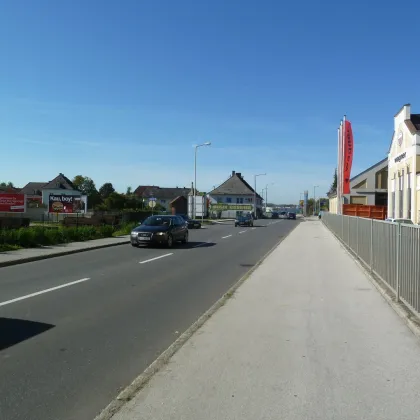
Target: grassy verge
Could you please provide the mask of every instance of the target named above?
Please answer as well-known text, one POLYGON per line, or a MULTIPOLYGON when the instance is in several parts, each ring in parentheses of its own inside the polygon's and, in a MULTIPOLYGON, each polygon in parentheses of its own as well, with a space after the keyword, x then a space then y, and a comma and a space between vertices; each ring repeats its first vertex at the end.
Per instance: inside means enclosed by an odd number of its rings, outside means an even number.
POLYGON ((16 245, 8 245, 0 244, 0 252, 14 251, 20 249, 22 248, 16 245))
POLYGON ((133 223, 129 223, 125 224, 119 229, 113 233, 113 236, 121 236, 128 235, 131 233, 132 229, 139 225, 137 224, 139 223, 131 222, 133 223))
POLYGON ((31 248, 41 246, 52 245, 80 241, 84 241, 112 237, 115 229, 111 226, 92 227, 94 226, 84 226, 79 228, 67 227, 52 228, 38 227, 33 227, 16 229, 0 230, 0 249, 12 247, 23 248, 31 248))

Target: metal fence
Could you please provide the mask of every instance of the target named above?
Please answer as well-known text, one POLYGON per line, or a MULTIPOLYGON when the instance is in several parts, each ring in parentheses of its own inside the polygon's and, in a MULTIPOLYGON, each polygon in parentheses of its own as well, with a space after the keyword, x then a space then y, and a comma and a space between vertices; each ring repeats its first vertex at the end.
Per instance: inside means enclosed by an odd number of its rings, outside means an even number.
POLYGON ((357 217, 337 215, 324 212, 322 219, 323 223, 375 274, 386 283, 394 293, 397 301, 401 300, 420 317, 420 227, 357 217))

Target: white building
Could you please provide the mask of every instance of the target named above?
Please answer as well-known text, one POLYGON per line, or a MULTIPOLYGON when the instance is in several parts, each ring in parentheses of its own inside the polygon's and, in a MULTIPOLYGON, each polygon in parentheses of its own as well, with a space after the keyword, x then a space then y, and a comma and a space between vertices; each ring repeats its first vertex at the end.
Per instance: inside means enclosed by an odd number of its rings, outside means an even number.
POLYGON ((388 156, 388 217, 395 218, 409 218, 415 223, 419 223, 420 219, 420 114, 411 114, 411 105, 406 103, 394 117, 394 132, 388 156))

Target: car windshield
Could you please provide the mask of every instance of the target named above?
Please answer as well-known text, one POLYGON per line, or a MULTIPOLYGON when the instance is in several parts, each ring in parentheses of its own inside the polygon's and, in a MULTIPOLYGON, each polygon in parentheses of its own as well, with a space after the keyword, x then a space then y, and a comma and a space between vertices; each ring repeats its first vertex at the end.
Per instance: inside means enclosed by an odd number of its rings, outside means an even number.
POLYGON ((396 219, 398 220, 394 220, 398 223, 408 224, 412 224, 414 223, 410 220, 412 219, 396 219))
POLYGON ((143 222, 143 225, 148 226, 161 226, 170 225, 171 219, 170 217, 154 216, 152 216, 148 218, 143 222))

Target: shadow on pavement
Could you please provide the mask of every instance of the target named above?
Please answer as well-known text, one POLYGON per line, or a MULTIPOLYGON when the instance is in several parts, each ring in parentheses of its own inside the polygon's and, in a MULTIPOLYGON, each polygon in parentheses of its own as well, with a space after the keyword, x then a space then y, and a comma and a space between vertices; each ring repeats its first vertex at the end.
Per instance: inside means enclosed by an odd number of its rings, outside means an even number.
POLYGON ((24 341, 49 330, 54 327, 54 325, 32 321, 10 318, 0 318, 0 351, 24 341))
POLYGON ((186 244, 183 244, 179 246, 180 249, 184 249, 201 248, 206 248, 211 247, 216 245, 216 243, 210 242, 199 241, 197 242, 191 241, 186 244))

